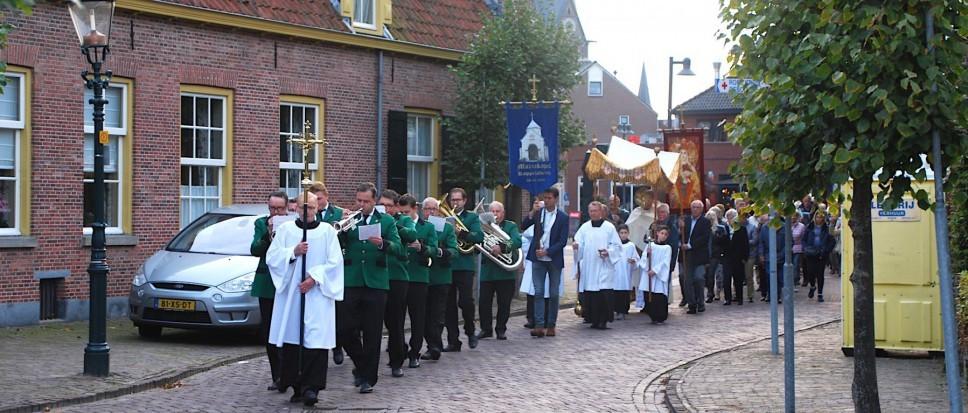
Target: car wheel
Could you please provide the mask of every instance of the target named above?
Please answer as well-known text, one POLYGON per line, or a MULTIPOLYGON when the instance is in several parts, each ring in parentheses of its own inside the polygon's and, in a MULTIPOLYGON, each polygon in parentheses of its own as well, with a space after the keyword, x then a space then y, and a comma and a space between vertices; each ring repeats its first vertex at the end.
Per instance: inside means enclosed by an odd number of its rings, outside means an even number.
POLYGON ((138 330, 139 336, 143 338, 153 339, 157 339, 161 337, 162 333, 162 327, 158 326, 143 325, 139 325, 138 330))

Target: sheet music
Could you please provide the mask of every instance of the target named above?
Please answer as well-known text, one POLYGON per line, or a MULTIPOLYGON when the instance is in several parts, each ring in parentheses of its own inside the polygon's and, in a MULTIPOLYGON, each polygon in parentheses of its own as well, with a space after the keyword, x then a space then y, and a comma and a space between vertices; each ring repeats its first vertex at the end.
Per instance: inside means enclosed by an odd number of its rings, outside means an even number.
POLYGON ((357 227, 358 230, 359 240, 363 241, 367 240, 371 237, 381 237, 381 226, 378 222, 377 224, 361 225, 357 227))

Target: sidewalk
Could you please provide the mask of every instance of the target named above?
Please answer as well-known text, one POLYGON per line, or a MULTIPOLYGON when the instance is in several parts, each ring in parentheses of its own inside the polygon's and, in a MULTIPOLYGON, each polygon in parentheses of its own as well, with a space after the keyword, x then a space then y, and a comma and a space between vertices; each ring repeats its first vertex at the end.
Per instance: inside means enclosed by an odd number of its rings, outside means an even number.
MULTIPOLYGON (((136 329, 128 319, 118 319, 107 322, 108 342, 110 346, 110 375, 106 378, 95 378, 82 375, 84 350, 88 335, 88 322, 51 323, 27 327, 0 328, 0 408, 0 412, 26 412, 43 410, 44 408, 90 402, 172 385, 185 378, 217 367, 262 356, 265 350, 255 334, 240 332, 179 330, 166 328, 160 340, 147 340, 139 337, 136 329)), ((575 281, 566 278, 562 306, 572 303, 576 300, 575 281)), ((526 307, 525 295, 518 294, 512 302, 512 315, 523 315, 526 307)), ((571 259, 570 249, 566 251, 566 265, 570 265, 571 259)))

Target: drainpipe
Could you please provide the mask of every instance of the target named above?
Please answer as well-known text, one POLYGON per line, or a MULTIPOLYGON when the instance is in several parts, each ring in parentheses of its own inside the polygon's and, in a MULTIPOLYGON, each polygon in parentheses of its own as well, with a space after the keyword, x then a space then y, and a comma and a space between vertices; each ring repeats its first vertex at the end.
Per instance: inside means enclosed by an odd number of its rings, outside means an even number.
POLYGON ((384 166, 383 145, 383 120, 382 111, 383 105, 383 89, 384 67, 384 54, 382 50, 377 50, 377 64, 378 66, 376 82, 376 107, 375 112, 377 121, 376 128, 376 186, 381 192, 384 188, 383 175, 384 166))

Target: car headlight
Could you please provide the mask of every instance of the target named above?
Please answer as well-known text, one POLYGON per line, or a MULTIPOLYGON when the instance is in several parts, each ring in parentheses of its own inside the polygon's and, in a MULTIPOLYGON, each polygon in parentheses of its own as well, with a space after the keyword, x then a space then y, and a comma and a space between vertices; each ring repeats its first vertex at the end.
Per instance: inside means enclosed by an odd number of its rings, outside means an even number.
POLYGON ((147 283, 147 280, 144 271, 144 266, 142 265, 138 270, 132 280, 132 286, 139 287, 147 283))
POLYGON ((255 274, 254 272, 235 278, 216 287, 219 289, 228 293, 238 293, 250 291, 254 280, 255 274))

